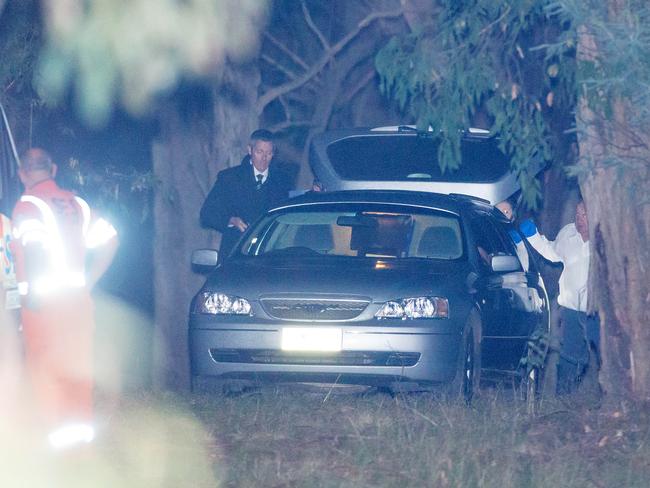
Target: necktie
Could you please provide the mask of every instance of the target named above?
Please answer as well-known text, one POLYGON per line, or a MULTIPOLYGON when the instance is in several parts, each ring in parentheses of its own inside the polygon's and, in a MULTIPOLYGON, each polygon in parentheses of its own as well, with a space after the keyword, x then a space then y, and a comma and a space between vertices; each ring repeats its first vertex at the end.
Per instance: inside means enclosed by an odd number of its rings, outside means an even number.
POLYGON ((261 174, 257 174, 256 177, 257 180, 256 189, 257 190, 261 189, 263 181, 263 175, 261 174))

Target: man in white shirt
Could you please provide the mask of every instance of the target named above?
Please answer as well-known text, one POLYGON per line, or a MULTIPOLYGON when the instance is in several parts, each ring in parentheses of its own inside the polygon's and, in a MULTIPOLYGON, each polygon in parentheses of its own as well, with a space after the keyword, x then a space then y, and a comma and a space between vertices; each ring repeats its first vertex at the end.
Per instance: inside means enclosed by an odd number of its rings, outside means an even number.
POLYGON ((597 355, 599 351, 599 323, 596 316, 587 316, 587 292, 590 256, 588 222, 585 203, 581 200, 576 207, 575 222, 567 225, 562 228, 553 242, 538 232, 533 220, 524 220, 519 229, 536 251, 549 261, 562 263, 564 267, 559 279, 559 294, 557 298, 562 326, 562 343, 558 368, 558 393, 564 393, 572 391, 586 371, 589 364, 590 346, 594 349, 597 355))

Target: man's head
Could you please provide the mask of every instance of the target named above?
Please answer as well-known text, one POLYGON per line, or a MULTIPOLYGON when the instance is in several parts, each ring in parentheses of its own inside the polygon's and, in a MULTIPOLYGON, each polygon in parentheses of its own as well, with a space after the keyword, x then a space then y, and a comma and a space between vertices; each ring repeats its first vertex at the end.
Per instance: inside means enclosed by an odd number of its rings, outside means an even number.
POLYGON ((262 172, 266 171, 269 166, 274 154, 274 145, 272 133, 267 130, 260 129, 255 131, 251 134, 248 149, 252 164, 258 171, 262 172))
POLYGON ((505 200, 500 202, 496 205, 496 208, 500 210, 507 218, 508 220, 512 221, 514 218, 514 214, 513 207, 510 201, 509 200, 505 200))
POLYGON ((318 192, 324 191, 324 188, 322 183, 318 178, 314 178, 312 184, 312 186, 311 191, 318 192))
POLYGON ((53 179, 56 175, 57 167, 53 162, 49 154, 43 150, 38 148, 32 148, 25 153, 21 160, 21 165, 19 171, 19 176, 21 181, 26 188, 30 188, 38 183, 49 179, 53 179))
POLYGON ((580 200, 576 206, 575 223, 576 228, 578 232, 582 235, 583 239, 589 238, 588 237, 589 232, 588 227, 588 219, 586 207, 584 201, 580 200))

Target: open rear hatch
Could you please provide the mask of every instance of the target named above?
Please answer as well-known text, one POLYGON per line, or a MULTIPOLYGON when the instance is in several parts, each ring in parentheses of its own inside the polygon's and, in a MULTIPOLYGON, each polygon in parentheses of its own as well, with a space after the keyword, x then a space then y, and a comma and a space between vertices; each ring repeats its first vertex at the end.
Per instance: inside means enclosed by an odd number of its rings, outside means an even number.
POLYGON ((418 132, 411 125, 373 129, 344 129, 325 132, 314 138, 311 148, 310 159, 312 170, 328 191, 358 189, 410 190, 446 194, 465 194, 485 199, 495 204, 509 197, 520 189, 516 176, 511 172, 509 159, 498 147, 498 139, 486 131, 472 128, 463 134, 461 145, 462 160, 459 168, 441 170, 438 157, 440 137, 432 131, 418 132))

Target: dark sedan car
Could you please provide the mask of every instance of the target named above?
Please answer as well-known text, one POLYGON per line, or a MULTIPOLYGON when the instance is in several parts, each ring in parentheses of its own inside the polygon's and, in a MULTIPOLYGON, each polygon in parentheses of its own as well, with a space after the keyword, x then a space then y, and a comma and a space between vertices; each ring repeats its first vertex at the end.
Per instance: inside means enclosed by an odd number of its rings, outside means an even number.
POLYGON ((216 251, 202 250, 192 258, 196 266, 215 267, 192 302, 189 332, 192 374, 196 383, 210 378, 231 386, 270 380, 344 383, 375 385, 401 391, 446 386, 470 399, 482 375, 520 374, 520 359, 526 355, 528 339, 535 330, 548 328, 548 302, 545 288, 532 258, 525 272, 508 231, 514 230, 501 213, 486 201, 473 197, 412 191, 358 190, 306 194, 271 210, 249 229, 237 247, 223 263, 216 267, 216 251))

